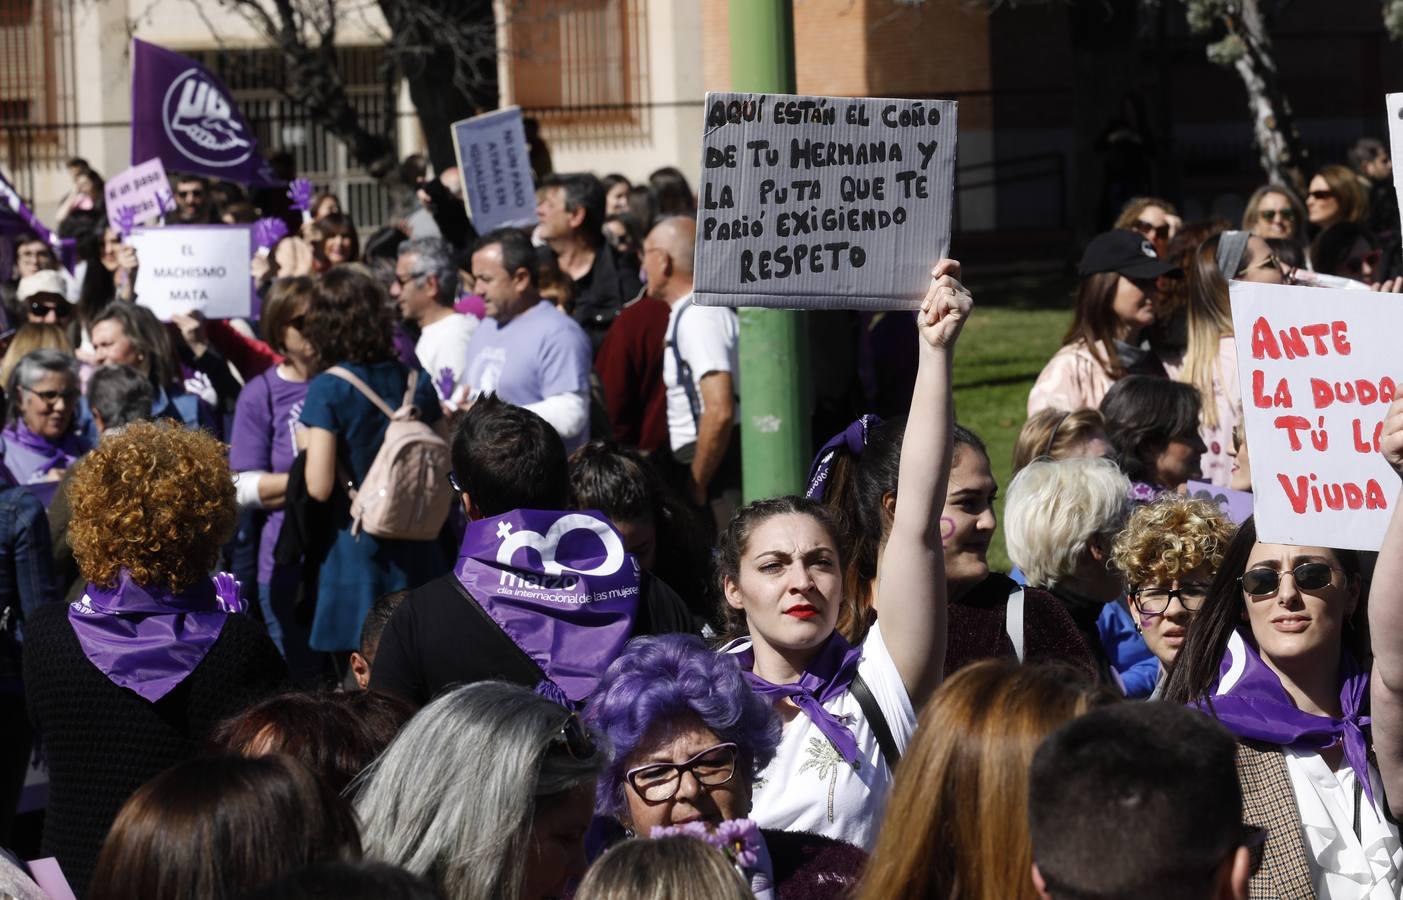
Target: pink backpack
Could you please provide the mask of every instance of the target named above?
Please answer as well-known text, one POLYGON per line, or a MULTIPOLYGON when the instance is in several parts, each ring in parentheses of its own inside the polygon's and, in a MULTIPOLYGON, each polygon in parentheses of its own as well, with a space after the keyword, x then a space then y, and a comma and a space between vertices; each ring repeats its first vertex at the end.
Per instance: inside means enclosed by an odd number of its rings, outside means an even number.
POLYGON ((419 411, 413 402, 418 373, 411 371, 402 407, 392 411, 381 397, 352 372, 338 366, 327 370, 327 374, 340 378, 351 384, 390 419, 382 444, 358 489, 349 487, 351 498, 352 534, 363 531, 377 538, 408 540, 429 540, 437 538, 449 512, 453 496, 445 475, 451 468, 449 445, 429 426, 418 420, 419 411))

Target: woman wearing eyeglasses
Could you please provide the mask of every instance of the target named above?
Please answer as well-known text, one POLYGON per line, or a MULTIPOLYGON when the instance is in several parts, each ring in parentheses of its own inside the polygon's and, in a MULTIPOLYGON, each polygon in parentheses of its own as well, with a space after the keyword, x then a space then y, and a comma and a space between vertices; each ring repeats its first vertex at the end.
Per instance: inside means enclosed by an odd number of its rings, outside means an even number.
POLYGON ((1242 228, 1261 238, 1299 240, 1306 217, 1305 210, 1300 201, 1290 190, 1280 185, 1270 184, 1258 188, 1248 199, 1243 215, 1242 228))
POLYGON ((1124 530, 1116 537, 1112 550, 1112 562, 1125 576, 1128 587, 1127 599, 1135 628, 1160 664, 1160 675, 1150 699, 1157 699, 1163 690, 1166 676, 1184 642, 1190 623, 1207 598, 1208 589, 1235 530, 1216 505, 1203 500, 1169 495, 1136 509, 1124 530))
POLYGON ((7 412, 5 428, 0 433, 0 461, 18 483, 25 484, 59 480, 66 469, 91 448, 72 428, 80 394, 77 359, 60 351, 40 349, 30 352, 18 362, 7 381, 7 412))
MULTIPOLYGON (((613 752, 600 778, 597 802, 598 814, 618 823, 630 836, 649 837, 652 830, 698 822, 713 831, 724 822, 749 819, 756 778, 772 762, 782 733, 779 715, 748 684, 734 655, 713 653, 695 636, 672 635, 636 638, 609 667, 589 703, 585 718, 602 732, 613 752)), ((754 875, 771 879, 782 896, 791 891, 811 897, 855 883, 866 855, 851 844, 809 833, 762 829, 765 859, 754 875)))
POLYGON ((525 688, 498 682, 482 682, 450 690, 415 715, 380 757, 358 780, 356 805, 366 856, 396 865, 431 881, 447 900, 540 900, 565 896, 570 882, 583 875, 586 867, 584 840, 593 816, 597 779, 607 760, 602 741, 575 714, 525 688))
POLYGON ((1341 222, 1365 223, 1368 219, 1369 210, 1367 194, 1357 175, 1348 167, 1336 164, 1329 164, 1320 168, 1310 181, 1306 201, 1309 223, 1314 234, 1341 222))
POLYGON ((1156 197, 1137 197, 1128 201, 1114 224, 1114 228, 1134 231, 1152 243, 1158 256, 1162 259, 1168 259, 1167 249, 1170 241, 1183 225, 1175 207, 1167 201, 1156 197))
POLYGON ((1244 795, 1244 819, 1270 827, 1261 870, 1252 877, 1253 897, 1320 897, 1328 900, 1396 898, 1403 892, 1403 853, 1397 825, 1389 820, 1382 783, 1372 758, 1368 713, 1368 644, 1364 637, 1364 607, 1358 555, 1351 550, 1259 543, 1253 519, 1247 519, 1231 542, 1171 671, 1163 696, 1171 702, 1192 704, 1215 716, 1239 738, 1238 768, 1244 795))

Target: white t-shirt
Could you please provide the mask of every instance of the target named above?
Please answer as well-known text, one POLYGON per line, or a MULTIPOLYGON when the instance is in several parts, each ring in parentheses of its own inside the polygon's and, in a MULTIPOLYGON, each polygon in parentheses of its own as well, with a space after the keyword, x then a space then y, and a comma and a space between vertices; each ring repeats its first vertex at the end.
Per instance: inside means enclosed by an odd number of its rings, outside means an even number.
MULTIPOLYGON (((1359 796, 1359 833, 1354 832, 1356 773, 1346 764, 1333 771, 1317 752, 1285 750, 1284 756, 1301 819, 1309 866, 1317 897, 1321 900, 1394 900, 1403 895, 1403 852, 1398 827, 1389 823, 1381 811, 1361 792, 1359 796)), ((1370 774, 1375 800, 1383 799, 1382 785, 1371 765, 1370 774)))
POLYGON ((423 328, 415 347, 415 352, 421 366, 429 374, 441 401, 459 403, 466 392, 467 384, 465 380, 468 358, 467 348, 470 340, 480 322, 474 317, 456 313, 451 314, 423 328))
MULTIPOLYGON (((849 722, 859 750, 859 767, 849 766, 815 724, 802 712, 786 723, 775 759, 755 780, 751 816, 762 828, 809 832, 847 841, 870 852, 875 844, 894 776, 880 752, 877 739, 852 692, 846 691, 823 707, 849 722)), ((878 622, 867 635, 858 669, 884 716, 899 752, 904 754, 916 725, 916 714, 900 676, 884 642, 878 622)), ((749 640, 733 643, 727 650, 734 653, 749 647, 749 640)))
MULTIPOLYGON (((733 393, 739 394, 739 373, 738 350, 739 324, 735 311, 729 308, 696 306, 689 295, 671 306, 665 340, 670 344, 675 339, 683 361, 690 367, 700 415, 702 402, 700 380, 714 371, 731 373, 733 393), (677 317, 685 310, 679 330, 677 317)), ((665 346, 663 360, 663 375, 666 391, 666 409, 671 449, 677 450, 697 440, 697 432, 686 390, 679 379, 678 368, 671 346, 665 346)))

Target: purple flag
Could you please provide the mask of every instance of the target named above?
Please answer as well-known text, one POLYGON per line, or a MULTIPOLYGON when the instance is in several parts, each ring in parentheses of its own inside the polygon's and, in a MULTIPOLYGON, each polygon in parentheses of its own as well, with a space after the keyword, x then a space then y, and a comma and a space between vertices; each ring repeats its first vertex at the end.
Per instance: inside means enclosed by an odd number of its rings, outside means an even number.
MULTIPOLYGON (((9 235, 27 230, 33 232, 52 247, 63 265, 71 272, 76 264, 76 242, 72 239, 61 239, 41 222, 37 216, 23 201, 11 183, 0 174, 0 234, 9 235)), ((10 276, 10 272, 1 273, 6 281, 10 276)))
POLYGON ((195 60, 143 41, 133 39, 132 121, 132 164, 158 157, 168 170, 202 175, 260 187, 281 185, 257 151, 257 139, 222 82, 195 60))
POLYGON ((630 637, 639 600, 640 572, 636 558, 625 552, 621 537, 601 514, 591 511, 571 512, 519 510, 468 524, 455 573, 467 591, 506 633, 547 674, 552 690, 536 690, 555 699, 555 687, 574 702, 585 700, 630 637))

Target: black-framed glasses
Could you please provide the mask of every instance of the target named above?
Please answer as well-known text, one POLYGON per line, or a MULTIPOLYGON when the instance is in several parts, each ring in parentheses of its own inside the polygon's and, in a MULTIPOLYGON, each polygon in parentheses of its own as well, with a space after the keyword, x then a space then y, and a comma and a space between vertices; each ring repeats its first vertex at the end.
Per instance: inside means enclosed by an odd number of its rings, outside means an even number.
POLYGON ((1279 216, 1285 221, 1295 222, 1296 214, 1294 210, 1289 208, 1283 209, 1271 209, 1259 210, 1258 217, 1265 222, 1271 223, 1279 216))
POLYGON ((1176 597, 1186 611, 1197 612, 1206 600, 1209 593, 1209 585, 1196 582, 1183 583, 1177 588, 1169 588, 1160 586, 1140 588, 1133 591, 1132 595, 1141 612, 1150 615, 1163 615, 1176 597))
POLYGON ((78 391, 71 389, 54 391, 54 390, 41 391, 21 385, 22 389, 33 396, 37 397, 47 405, 52 406, 57 400, 62 399, 69 405, 75 404, 80 395, 78 391))
POLYGON ((42 319, 52 312, 59 318, 64 318, 71 314, 74 305, 65 301, 60 301, 50 304, 31 299, 28 304, 30 312, 34 316, 42 319))
POLYGON ((571 758, 578 760, 587 760, 593 758, 597 751, 595 744, 578 713, 571 711, 557 732, 550 737, 550 748, 562 748, 571 758))
POLYGON ((1152 235, 1161 240, 1168 240, 1170 232, 1170 227, 1167 223, 1156 226, 1143 220, 1137 220, 1134 224, 1134 230, 1147 237, 1152 235))
POLYGON ((1342 570, 1321 562, 1302 563, 1286 573, 1282 573, 1270 568, 1261 567, 1247 570, 1238 580, 1245 594, 1256 597, 1269 596, 1277 591, 1284 574, 1291 575, 1298 590, 1319 590, 1331 584, 1333 580, 1333 573, 1342 570))
POLYGON ((725 784, 733 779, 739 754, 737 745, 731 741, 711 747, 680 763, 653 763, 628 770, 625 774, 625 779, 640 798, 649 803, 658 803, 670 800, 675 796, 680 786, 683 773, 690 772, 700 785, 711 787, 725 784))

